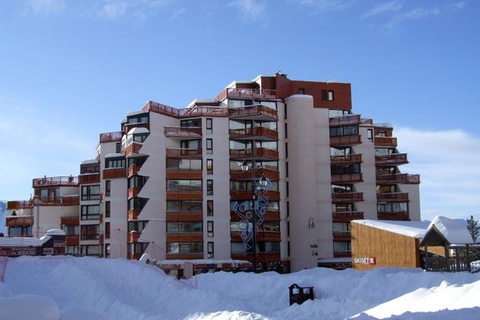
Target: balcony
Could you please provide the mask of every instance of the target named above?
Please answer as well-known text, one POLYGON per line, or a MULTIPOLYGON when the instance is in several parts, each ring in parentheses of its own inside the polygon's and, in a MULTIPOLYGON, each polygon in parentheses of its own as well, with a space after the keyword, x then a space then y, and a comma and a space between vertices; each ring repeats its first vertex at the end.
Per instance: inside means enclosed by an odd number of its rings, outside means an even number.
POLYGON ((166 158, 174 158, 193 159, 201 159, 202 157, 202 149, 187 149, 179 148, 177 149, 166 149, 166 158))
POLYGON ((341 184, 342 183, 346 183, 363 182, 363 174, 361 173, 353 173, 355 174, 350 174, 332 175, 331 178, 331 182, 333 183, 337 183, 341 184))
POLYGON ((351 135, 349 136, 342 136, 330 137, 330 145, 333 146, 350 146, 357 145, 361 143, 361 135, 351 135))
MULTIPOLYGON (((273 210, 269 210, 267 207, 267 210, 264 216, 264 221, 279 221, 281 220, 279 211, 273 210)), ((233 221, 241 221, 242 219, 236 213, 232 211, 230 214, 230 220, 233 221)))
MULTIPOLYGON (((278 181, 279 179, 279 171, 266 168, 256 169, 256 179, 260 179, 262 175, 266 178, 274 181, 278 181)), ((251 170, 245 172, 241 170, 237 170, 235 171, 230 171, 230 179, 233 180, 252 180, 252 174, 251 170)))
POLYGON ((331 164, 342 164, 361 163, 362 161, 362 154, 350 154, 352 155, 333 156, 330 157, 331 161, 331 164))
POLYGON ((66 217, 61 217, 61 225, 64 226, 77 226, 81 223, 80 222, 79 216, 64 216, 66 217))
MULTIPOLYGON (((230 198, 232 201, 236 201, 251 200, 252 198, 252 191, 250 190, 231 190, 230 193, 230 198)), ((268 190, 265 196, 269 199, 267 200, 276 201, 280 201, 280 191, 276 191, 268 190)))
POLYGON ((59 176, 57 177, 46 177, 33 179, 32 186, 34 188, 44 187, 57 186, 77 186, 78 184, 78 177, 70 176, 59 176))
POLYGON ((339 231, 333 231, 333 240, 336 241, 350 241, 351 239, 351 232, 347 231, 343 232, 339 231))
POLYGON ((6 220, 5 225, 9 227, 32 226, 34 221, 33 216, 24 216, 14 217, 8 216, 10 217, 6 217, 6 220))
POLYGON ((230 156, 231 160, 242 161, 248 161, 252 160, 252 158, 256 161, 265 161, 274 160, 274 161, 279 159, 279 152, 275 150, 259 147, 260 148, 248 149, 230 149, 230 156))
POLYGON ((123 124, 123 133, 126 134, 132 129, 137 128, 144 128, 149 129, 150 126, 148 122, 142 122, 138 123, 138 122, 136 123, 127 123, 123 124))
POLYGON ((143 145, 140 143, 132 142, 130 145, 125 148, 122 152, 125 157, 128 157, 132 155, 133 154, 138 154, 140 150, 143 145))
POLYGON ((134 231, 132 231, 127 234, 127 243, 134 243, 138 242, 138 241, 140 237, 141 233, 134 231))
POLYGON ((381 193, 377 194, 377 201, 380 202, 405 202, 409 201, 409 195, 408 193, 404 193, 397 192, 393 193, 381 193))
POLYGON ((330 126, 339 126, 352 125, 356 125, 360 124, 361 119, 360 115, 348 115, 346 116, 342 116, 330 118, 329 121, 330 126))
POLYGON ((183 170, 167 169, 166 174, 166 179, 202 179, 203 175, 203 171, 201 170, 183 170))
POLYGON ((89 173, 87 174, 80 174, 78 178, 79 182, 79 184, 86 184, 99 183, 100 181, 100 173, 89 173))
POLYGON ((134 165, 129 166, 127 170, 127 176, 129 177, 133 177, 131 176, 137 175, 141 168, 141 166, 133 164, 134 165))
POLYGON ((64 195, 66 196, 58 197, 54 197, 44 196, 46 197, 36 196, 32 201, 32 206, 76 206, 80 203, 78 195, 64 195))
POLYGON ((123 168, 107 168, 103 170, 103 179, 108 179, 125 178, 126 176, 126 170, 123 168))
POLYGON ((179 233, 167 232, 166 237, 167 244, 169 242, 203 242, 203 232, 189 232, 179 233))
POLYGON ((203 221, 203 212, 175 212, 167 211, 166 216, 166 221, 181 222, 196 222, 203 221))
POLYGON ((416 174, 394 174, 388 175, 377 175, 376 179, 378 184, 419 184, 420 182, 420 175, 416 174))
POLYGON ((119 132, 114 132, 104 133, 100 134, 99 141, 100 143, 115 142, 120 142, 122 138, 122 132, 118 131, 119 132))
POLYGON ((358 192, 346 192, 344 193, 332 193, 332 202, 336 203, 343 202, 347 202, 347 203, 364 201, 363 194, 364 193, 358 192))
POLYGON ((391 137, 382 137, 376 136, 374 139, 374 145, 377 147, 393 147, 391 148, 397 147, 397 138, 391 137))
POLYGON ((336 222, 346 222, 359 219, 364 219, 364 212, 354 211, 347 211, 343 212, 334 212, 333 215, 333 221, 336 222))
POLYGON ((166 195, 166 200, 202 200, 203 198, 203 192, 201 191, 180 191, 174 190, 176 191, 171 191, 167 190, 166 195))
POLYGON ((141 210, 137 209, 130 209, 132 210, 128 210, 127 214, 127 218, 129 221, 132 220, 136 220, 138 216, 139 215, 141 210))
POLYGON ((277 110, 261 105, 253 105, 239 108, 235 108, 229 109, 230 118, 238 120, 246 120, 269 121, 278 121, 278 114, 277 110))
POLYGON ((242 88, 227 88, 221 92, 215 99, 217 101, 222 101, 227 98, 230 99, 248 99, 253 100, 251 99, 266 100, 276 100, 276 90, 264 89, 242 88))
POLYGON ((80 244, 80 239, 79 235, 66 235, 65 241, 66 246, 79 246, 80 244))
POLYGON ((274 130, 268 128, 262 127, 252 127, 254 128, 234 129, 229 130, 230 139, 237 140, 243 140, 274 141, 278 141, 278 132, 274 130))
POLYGON ((7 204, 7 209, 10 210, 31 209, 32 207, 33 209, 33 202, 31 201, 8 201, 7 204))
POLYGON ((202 128, 200 127, 177 127, 168 126, 164 127, 164 133, 166 137, 182 140, 197 140, 202 138, 202 128))
POLYGON ((397 212, 393 213, 389 212, 378 212, 377 214, 377 218, 380 220, 386 220, 405 221, 410 221, 409 213, 407 212, 397 212))
POLYGON ((132 199, 130 198, 138 197, 140 192, 142 188, 140 187, 132 187, 127 190, 127 199, 132 199))
POLYGON ((407 156, 408 155, 404 153, 401 153, 397 154, 393 154, 381 156, 376 156, 375 158, 375 162, 377 166, 395 166, 399 165, 406 164, 408 163, 407 156))
POLYGON ((351 257, 351 251, 334 251, 334 258, 351 257))

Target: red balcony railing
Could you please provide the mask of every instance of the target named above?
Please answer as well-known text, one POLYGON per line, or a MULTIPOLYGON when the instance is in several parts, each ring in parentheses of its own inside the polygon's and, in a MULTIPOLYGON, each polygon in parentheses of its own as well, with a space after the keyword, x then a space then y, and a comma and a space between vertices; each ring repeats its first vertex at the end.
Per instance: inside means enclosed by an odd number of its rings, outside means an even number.
POLYGON ((46 177, 33 179, 32 187, 36 188, 40 187, 59 186, 74 186, 78 185, 78 177, 74 176, 60 176, 56 177, 46 177))

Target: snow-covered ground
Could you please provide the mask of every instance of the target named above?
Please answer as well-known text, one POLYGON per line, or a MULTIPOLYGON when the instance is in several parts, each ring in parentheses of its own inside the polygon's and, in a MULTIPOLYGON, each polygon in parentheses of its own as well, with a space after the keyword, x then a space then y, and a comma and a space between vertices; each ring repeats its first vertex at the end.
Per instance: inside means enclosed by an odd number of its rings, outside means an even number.
POLYGON ((4 283, 0 283, 0 320, 48 320, 113 319, 118 320, 189 319, 243 319, 247 320, 270 319, 355 319, 359 320, 384 319, 418 320, 441 319, 480 319, 480 273, 430 273, 417 269, 378 268, 368 272, 349 270, 341 271, 319 268, 283 275, 272 272, 260 274, 219 272, 200 275, 191 279, 179 281, 164 274, 161 270, 138 261, 128 261, 121 259, 107 259, 66 257, 22 257, 9 260, 4 283), (289 286, 295 283, 304 286, 314 286, 315 299, 299 305, 289 303, 289 286))

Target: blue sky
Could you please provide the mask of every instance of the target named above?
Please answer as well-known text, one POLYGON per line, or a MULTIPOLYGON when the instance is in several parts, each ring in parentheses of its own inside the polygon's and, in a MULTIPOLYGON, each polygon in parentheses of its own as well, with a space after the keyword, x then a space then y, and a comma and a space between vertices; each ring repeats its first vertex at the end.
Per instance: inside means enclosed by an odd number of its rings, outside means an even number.
POLYGON ((206 0, 20 0, 14 1, 0 0, 0 133, 3 139, 0 160, 0 199, 21 200, 30 198, 32 177, 78 175, 80 161, 94 158, 99 133, 120 130, 120 122, 128 112, 139 110, 147 100, 153 100, 182 109, 194 99, 213 98, 233 80, 250 80, 260 74, 271 75, 280 70, 294 80, 339 81, 352 83, 353 111, 376 122, 392 124, 399 143, 399 152, 408 152, 410 163, 400 168, 404 172, 421 174, 421 197, 422 219, 430 219, 436 215, 465 218, 473 215, 480 218, 480 136, 477 92, 480 88, 480 47, 478 39, 480 2, 475 0, 206 0))

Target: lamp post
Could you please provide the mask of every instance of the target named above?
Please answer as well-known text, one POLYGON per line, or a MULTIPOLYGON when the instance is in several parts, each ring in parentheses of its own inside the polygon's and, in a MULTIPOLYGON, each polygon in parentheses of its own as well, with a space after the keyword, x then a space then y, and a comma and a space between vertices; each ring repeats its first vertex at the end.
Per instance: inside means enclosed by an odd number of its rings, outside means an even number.
MULTIPOLYGON (((233 210, 242 220, 246 226, 246 229, 242 231, 242 237, 244 246, 248 249, 252 247, 252 259, 254 273, 257 273, 256 248, 256 225, 263 223, 268 201, 266 194, 271 183, 263 174, 259 180, 258 185, 256 181, 256 166, 253 151, 250 149, 245 149, 245 155, 248 150, 251 154, 252 186, 252 200, 241 203, 235 202, 233 206, 233 210), (252 222, 252 227, 250 231, 249 225, 250 219, 252 222), (252 239, 252 245, 251 247, 249 243, 252 239)), ((247 161, 244 161, 240 167, 243 172, 248 172, 249 168, 247 161)))

